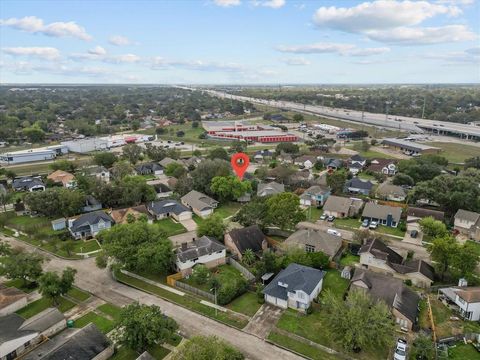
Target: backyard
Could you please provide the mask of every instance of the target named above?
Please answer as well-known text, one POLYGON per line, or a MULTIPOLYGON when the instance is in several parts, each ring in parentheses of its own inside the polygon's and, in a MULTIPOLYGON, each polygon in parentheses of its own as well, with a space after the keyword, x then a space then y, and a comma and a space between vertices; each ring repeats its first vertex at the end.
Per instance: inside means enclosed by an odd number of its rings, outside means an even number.
MULTIPOLYGON (((229 265, 222 265, 210 270, 210 277, 214 277, 220 282, 220 287, 224 286, 228 286, 228 283, 236 282, 236 281, 244 279, 243 275, 236 269, 229 265)), ((210 292, 210 286, 208 282, 204 284, 199 284, 195 281, 193 276, 188 277, 190 278, 185 278, 180 281, 204 291, 210 292)))
POLYGON ((176 235, 181 234, 187 231, 181 223, 175 222, 171 219, 170 218, 166 218, 166 219, 159 220, 154 223, 158 224, 159 228, 163 230, 167 235, 168 237, 176 235))

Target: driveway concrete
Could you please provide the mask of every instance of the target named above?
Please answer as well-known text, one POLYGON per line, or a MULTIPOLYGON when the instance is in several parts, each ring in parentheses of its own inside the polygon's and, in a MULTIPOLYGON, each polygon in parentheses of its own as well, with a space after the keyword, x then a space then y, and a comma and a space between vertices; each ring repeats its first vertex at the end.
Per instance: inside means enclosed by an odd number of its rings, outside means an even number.
POLYGON ((197 231, 191 231, 176 235, 175 235, 168 238, 172 241, 173 247, 177 247, 182 245, 180 244, 187 242, 187 243, 192 241, 193 239, 197 237, 196 232, 197 231))
POLYGON ((187 220, 183 220, 179 222, 188 230, 186 231, 195 231, 197 228, 197 224, 193 219, 189 219, 187 220))
POLYGON ((95 264, 95 259, 91 258, 80 260, 64 260, 39 250, 32 246, 10 237, 0 235, 0 240, 5 240, 15 247, 19 247, 31 252, 41 253, 49 260, 44 266, 45 271, 55 271, 60 272, 69 266, 77 270, 75 285, 110 303, 121 306, 137 301, 143 304, 159 306, 164 314, 174 319, 179 325, 181 332, 189 337, 197 335, 216 336, 232 344, 245 354, 246 358, 262 360, 266 359, 299 360, 303 358, 260 339, 244 331, 233 328, 160 298, 119 283, 112 278, 110 272, 105 269, 99 269, 95 264))
POLYGON ((245 331, 255 335, 263 339, 267 338, 272 329, 274 328, 280 317, 283 312, 281 308, 268 304, 263 304, 261 308, 257 312, 244 329, 245 331))

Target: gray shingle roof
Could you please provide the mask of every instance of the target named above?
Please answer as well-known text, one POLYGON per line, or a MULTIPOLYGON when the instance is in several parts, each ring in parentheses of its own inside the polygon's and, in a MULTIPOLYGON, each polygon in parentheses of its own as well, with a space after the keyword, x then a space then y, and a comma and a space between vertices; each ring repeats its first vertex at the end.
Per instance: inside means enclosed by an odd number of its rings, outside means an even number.
POLYGON ((327 199, 324 205, 323 211, 339 212, 347 214, 349 213, 349 210, 353 203, 353 200, 350 198, 348 198, 330 195, 327 199))
POLYGON ((35 331, 40 332, 44 331, 54 325, 65 319, 65 316, 56 308, 47 308, 47 309, 26 320, 25 321, 20 328, 20 330, 35 331))
POLYGON ((142 163, 135 166, 135 169, 137 173, 152 173, 156 171, 163 170, 163 166, 162 166, 159 164, 152 162, 148 163, 142 163))
POLYGON ((272 195, 284 192, 285 188, 284 184, 281 184, 274 181, 273 181, 269 183, 262 183, 258 184, 257 191, 257 195, 260 196, 265 196, 272 195))
POLYGON ((177 215, 181 214, 183 212, 190 212, 190 209, 189 209, 175 200, 167 199, 165 200, 155 201, 147 203, 147 209, 156 215, 159 215, 169 213, 173 213, 177 215))
POLYGON ((480 217, 480 214, 475 212, 459 209, 455 215, 455 219, 459 219, 470 222, 474 222, 474 223, 478 221, 480 217))
POLYGON ((91 225, 96 224, 101 220, 112 223, 114 222, 112 218, 102 210, 91 212, 81 215, 74 220, 70 228, 72 232, 76 232, 83 228, 91 225))
POLYGON ((400 220, 402 212, 402 208, 376 204, 372 202, 370 202, 365 205, 362 215, 364 217, 379 219, 385 219, 386 221, 388 214, 392 215, 394 221, 398 223, 400 220))
POLYGON ((219 202, 202 193, 195 190, 192 190, 181 198, 182 202, 185 202, 195 209, 202 210, 215 207, 217 203, 219 202))
POLYGON ((316 231, 312 229, 300 229, 291 235, 286 239, 284 243, 286 246, 293 245, 310 245, 315 247, 315 251, 320 251, 326 254, 330 257, 333 257, 339 250, 342 245, 342 241, 341 237, 335 236, 327 233, 323 231, 316 231))
POLYGON ((212 238, 206 236, 202 236, 202 237, 194 241, 187 244, 186 250, 181 247, 176 250, 176 256, 178 261, 184 262, 217 252, 225 249, 225 246, 220 243, 212 238))
POLYGON ((346 187, 350 188, 361 189, 370 191, 372 189, 373 185, 374 184, 369 181, 364 181, 356 177, 355 177, 346 182, 346 187))
POLYGON ((407 210, 407 216, 422 218, 427 217, 432 217, 437 220, 442 221, 443 221, 445 216, 444 212, 440 211, 423 208, 413 207, 409 207, 407 210))
POLYGON ((262 243, 265 239, 265 236, 258 226, 259 225, 253 225, 248 227, 237 229, 231 230, 228 234, 232 239, 239 252, 243 254, 247 249, 251 249, 254 253, 262 250, 262 243))
POLYGON ((33 177, 21 177, 23 178, 14 179, 12 185, 13 188, 17 190, 22 189, 26 190, 31 188, 35 186, 45 186, 41 179, 33 177))
POLYGON ((323 278, 325 274, 323 271, 293 263, 283 270, 267 285, 263 291, 264 294, 285 300, 288 300, 288 292, 293 292, 299 290, 303 291, 308 294, 311 294, 314 289, 323 278), (287 284, 287 288, 279 285, 279 283, 287 284))

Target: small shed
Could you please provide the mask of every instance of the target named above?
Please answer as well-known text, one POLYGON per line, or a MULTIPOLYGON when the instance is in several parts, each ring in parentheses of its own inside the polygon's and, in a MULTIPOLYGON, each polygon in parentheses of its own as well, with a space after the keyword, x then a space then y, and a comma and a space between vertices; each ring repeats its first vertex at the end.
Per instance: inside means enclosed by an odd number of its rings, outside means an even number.
POLYGON ((268 284, 274 275, 274 273, 267 273, 263 275, 262 275, 261 279, 263 284, 264 285, 268 284))
POLYGON ((62 230, 66 228, 66 219, 62 217, 63 218, 61 218, 51 221, 52 226, 53 230, 58 231, 58 230, 62 230))
POLYGON ((350 280, 352 276, 352 267, 350 266, 345 266, 342 271, 341 273, 341 277, 345 279, 350 280))

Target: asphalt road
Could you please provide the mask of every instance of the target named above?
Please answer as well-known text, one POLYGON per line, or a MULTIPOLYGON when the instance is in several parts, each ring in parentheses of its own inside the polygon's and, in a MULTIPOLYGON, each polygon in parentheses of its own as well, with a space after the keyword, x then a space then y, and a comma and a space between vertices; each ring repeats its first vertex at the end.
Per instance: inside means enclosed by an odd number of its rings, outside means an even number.
POLYGON ((245 332, 225 325, 157 297, 129 287, 115 281, 107 270, 96 267, 94 258, 79 260, 64 260, 39 250, 34 247, 10 237, 0 235, 0 239, 8 242, 14 247, 21 247, 27 251, 41 253, 49 260, 45 265, 45 270, 59 272, 69 266, 77 270, 75 285, 110 303, 121 306, 137 301, 144 304, 159 306, 166 315, 173 318, 179 325, 182 332, 188 336, 201 335, 214 335, 227 341, 242 351, 248 359, 257 359, 261 360, 268 359, 303 359, 303 358, 266 342, 255 336, 245 332))

